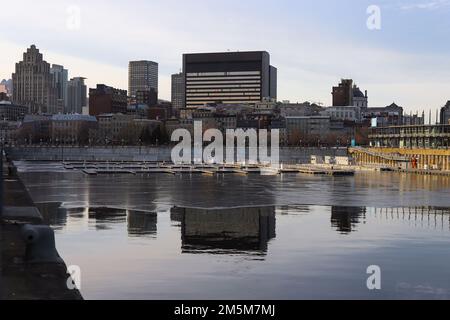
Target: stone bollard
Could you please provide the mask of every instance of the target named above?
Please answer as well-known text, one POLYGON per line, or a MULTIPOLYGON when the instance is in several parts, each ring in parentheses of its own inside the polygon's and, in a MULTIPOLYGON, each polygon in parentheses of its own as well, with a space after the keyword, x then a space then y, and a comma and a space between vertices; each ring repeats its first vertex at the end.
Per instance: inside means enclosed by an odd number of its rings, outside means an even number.
POLYGON ((30 263, 63 263, 63 261, 59 255, 56 249, 54 231, 50 227, 43 225, 30 225, 28 224, 23 226, 21 231, 22 237, 26 244, 26 249, 25 262, 30 263))
POLYGON ((10 164, 8 166, 8 175, 9 177, 13 177, 17 175, 17 169, 14 165, 10 164))

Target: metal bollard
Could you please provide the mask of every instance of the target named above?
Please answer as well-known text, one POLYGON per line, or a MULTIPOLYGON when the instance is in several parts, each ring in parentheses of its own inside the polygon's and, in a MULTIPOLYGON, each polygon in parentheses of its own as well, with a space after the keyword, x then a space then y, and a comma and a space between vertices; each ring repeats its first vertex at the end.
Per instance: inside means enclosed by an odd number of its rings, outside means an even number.
POLYGON ((63 261, 59 255, 56 249, 54 231, 50 227, 43 225, 30 225, 28 224, 23 226, 21 231, 22 237, 26 244, 26 250, 25 261, 28 263, 63 263, 63 261))

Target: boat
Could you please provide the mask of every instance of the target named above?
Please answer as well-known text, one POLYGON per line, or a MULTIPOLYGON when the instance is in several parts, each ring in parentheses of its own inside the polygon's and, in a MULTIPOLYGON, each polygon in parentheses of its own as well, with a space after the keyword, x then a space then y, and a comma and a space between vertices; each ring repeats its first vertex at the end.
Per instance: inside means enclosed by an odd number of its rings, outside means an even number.
POLYGON ((274 176, 280 174, 280 169, 276 167, 269 166, 267 167, 261 167, 260 170, 261 175, 268 176, 274 176))

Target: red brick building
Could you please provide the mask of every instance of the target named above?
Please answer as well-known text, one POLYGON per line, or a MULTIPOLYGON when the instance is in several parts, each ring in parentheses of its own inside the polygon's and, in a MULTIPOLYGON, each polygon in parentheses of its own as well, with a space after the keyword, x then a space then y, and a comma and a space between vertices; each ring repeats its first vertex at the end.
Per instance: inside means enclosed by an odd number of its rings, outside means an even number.
POLYGON ((101 84, 98 84, 96 89, 89 89, 89 114, 95 116, 102 114, 109 113, 121 113, 125 114, 127 111, 127 91, 125 90, 118 89, 101 84))

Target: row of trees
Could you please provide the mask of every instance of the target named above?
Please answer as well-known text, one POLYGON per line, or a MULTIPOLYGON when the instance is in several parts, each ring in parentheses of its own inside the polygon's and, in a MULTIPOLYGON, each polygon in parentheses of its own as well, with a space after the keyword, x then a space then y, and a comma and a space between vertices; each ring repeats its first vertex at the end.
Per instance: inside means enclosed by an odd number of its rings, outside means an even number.
POLYGON ((349 135, 330 133, 323 135, 316 135, 318 134, 310 135, 303 134, 299 131, 295 131, 288 135, 287 144, 290 146, 306 147, 329 146, 349 146, 353 138, 351 135, 349 135))
POLYGON ((120 130, 118 134, 114 135, 110 133, 102 132, 97 129, 93 129, 83 125, 74 131, 68 128, 63 128, 55 130, 51 133, 44 130, 37 130, 30 126, 23 126, 17 131, 14 139, 16 144, 47 144, 58 145, 62 144, 71 145, 151 145, 166 144, 170 142, 170 138, 167 134, 164 126, 152 127, 131 123, 120 130))
MULTIPOLYGON (((102 132, 102 130, 94 129, 87 127, 80 127, 75 133, 67 129, 59 129, 51 134, 41 131, 29 126, 24 126, 16 133, 16 143, 23 144, 65 144, 88 145, 163 145, 171 143, 171 139, 164 125, 154 127, 137 123, 131 123, 119 130, 119 132, 102 132)), ((358 145, 368 145, 368 129, 362 128, 356 128, 353 135, 347 134, 339 134, 333 133, 309 135, 303 133, 299 130, 295 130, 289 134, 285 141, 280 141, 280 145, 286 145, 296 147, 312 147, 325 146, 329 147, 340 146, 349 146, 354 138, 358 145)), ((206 131, 208 127, 202 129, 206 131)))
POLYGON ((286 143, 290 146, 302 146, 309 147, 326 146, 330 147, 341 146, 349 146, 352 142, 352 140, 355 140, 356 144, 365 146, 369 144, 368 133, 369 135, 369 128, 365 127, 355 127, 352 134, 348 133, 347 134, 329 133, 319 135, 317 134, 304 134, 299 130, 295 130, 288 135, 286 143))

